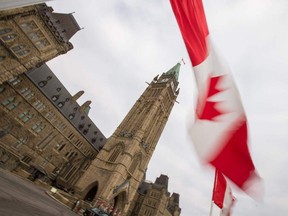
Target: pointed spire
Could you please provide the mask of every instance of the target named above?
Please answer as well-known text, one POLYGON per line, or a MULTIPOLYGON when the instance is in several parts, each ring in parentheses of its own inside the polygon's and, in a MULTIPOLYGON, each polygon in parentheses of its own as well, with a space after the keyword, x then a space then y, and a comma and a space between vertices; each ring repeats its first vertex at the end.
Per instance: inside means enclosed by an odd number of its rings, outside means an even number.
POLYGON ((168 74, 170 74, 174 75, 177 81, 178 81, 179 73, 181 64, 179 63, 178 63, 168 71, 164 74, 170 75, 168 74))

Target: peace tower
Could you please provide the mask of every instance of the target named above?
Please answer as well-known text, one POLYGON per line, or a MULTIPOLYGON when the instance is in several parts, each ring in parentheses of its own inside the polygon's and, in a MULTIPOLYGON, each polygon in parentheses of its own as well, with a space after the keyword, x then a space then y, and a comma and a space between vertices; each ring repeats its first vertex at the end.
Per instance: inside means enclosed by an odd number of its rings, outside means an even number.
POLYGON ((102 200, 110 204, 115 209, 119 209, 125 215, 134 196, 140 184, 144 178, 147 167, 155 149, 158 141, 167 121, 174 104, 179 93, 178 84, 178 79, 180 67, 180 63, 177 63, 175 66, 161 76, 157 75, 152 81, 134 105, 113 134, 107 141, 102 149, 84 174, 76 184, 76 194, 93 205, 102 200))

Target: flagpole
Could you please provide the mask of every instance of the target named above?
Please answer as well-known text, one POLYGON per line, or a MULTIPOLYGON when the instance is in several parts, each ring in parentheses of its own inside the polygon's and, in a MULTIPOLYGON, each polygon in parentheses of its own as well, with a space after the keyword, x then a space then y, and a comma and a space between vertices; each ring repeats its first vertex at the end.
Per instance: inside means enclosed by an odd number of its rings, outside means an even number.
POLYGON ((212 216, 213 205, 214 203, 213 197, 213 193, 215 188, 217 177, 216 179, 217 174, 217 170, 215 169, 214 183, 212 192, 212 196, 211 203, 210 212, 209 216, 212 216))
POLYGON ((209 216, 212 216, 212 212, 213 206, 214 203, 212 199, 211 204, 209 216))

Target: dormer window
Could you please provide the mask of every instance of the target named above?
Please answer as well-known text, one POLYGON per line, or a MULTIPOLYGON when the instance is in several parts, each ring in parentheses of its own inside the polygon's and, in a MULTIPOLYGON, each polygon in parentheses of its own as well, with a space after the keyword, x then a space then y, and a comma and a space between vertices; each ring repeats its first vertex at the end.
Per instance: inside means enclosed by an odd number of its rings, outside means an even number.
POLYGON ((75 114, 70 114, 69 117, 70 121, 71 120, 75 117, 75 114))
POLYGON ((59 102, 58 105, 59 108, 61 108, 65 105, 64 104, 63 102, 59 102))
POLYGON ((52 101, 56 102, 54 101, 57 101, 59 99, 59 95, 56 95, 52 96, 51 100, 52 98, 52 101))

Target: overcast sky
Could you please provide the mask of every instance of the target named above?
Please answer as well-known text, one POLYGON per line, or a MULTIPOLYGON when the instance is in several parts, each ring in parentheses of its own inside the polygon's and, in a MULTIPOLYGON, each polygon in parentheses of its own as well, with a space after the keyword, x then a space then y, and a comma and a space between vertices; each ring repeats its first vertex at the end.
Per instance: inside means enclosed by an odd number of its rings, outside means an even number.
MULTIPOLYGON (((187 124, 192 121, 195 93, 195 85, 192 68, 170 4, 168 0, 62 0, 47 2, 58 12, 68 13, 72 12, 80 26, 84 28, 71 39, 75 49, 47 63, 72 94, 84 89, 85 94, 77 101, 81 104, 88 100, 92 100, 90 116, 107 138, 111 135, 148 85, 144 81, 150 82, 157 75, 167 71, 183 58, 187 64, 181 66, 179 81, 180 93, 167 123, 148 168, 147 179, 153 181, 161 174, 169 175, 169 191, 180 193, 181 216, 209 215, 214 177, 214 172, 212 168, 202 166, 187 135, 187 124)), ((215 45, 229 64, 239 90, 248 119, 250 131, 250 149, 256 168, 264 180, 265 190, 264 200, 258 203, 232 185, 232 190, 237 199, 232 216, 256 215, 267 216, 279 216, 288 215, 288 175, 287 171, 288 159, 287 155, 288 149, 288 83, 288 26, 288 0, 282 0, 217 0, 219 1, 207 0, 204 3, 210 34, 215 45)))

